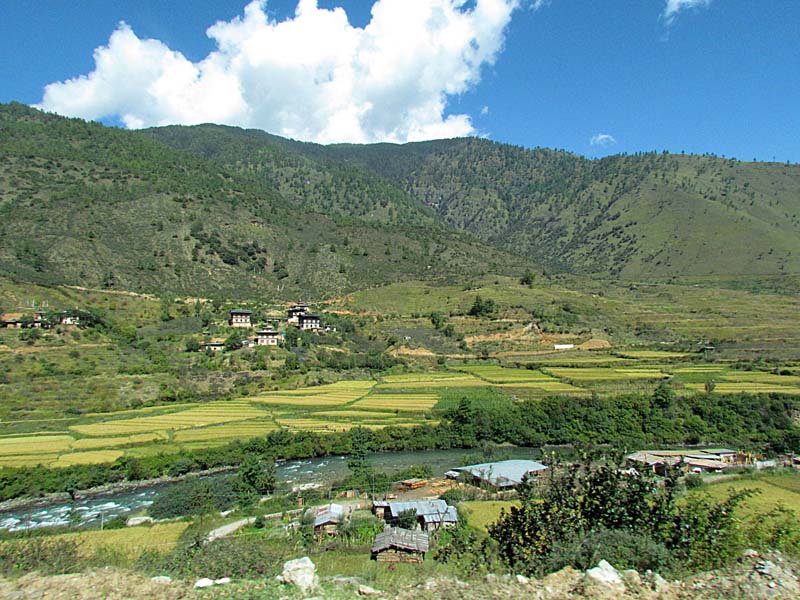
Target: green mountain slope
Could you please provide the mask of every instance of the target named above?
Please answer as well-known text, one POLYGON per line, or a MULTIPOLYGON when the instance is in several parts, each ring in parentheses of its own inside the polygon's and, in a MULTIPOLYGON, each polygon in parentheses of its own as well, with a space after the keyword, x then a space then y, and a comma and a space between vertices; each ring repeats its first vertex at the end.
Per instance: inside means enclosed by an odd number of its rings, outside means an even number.
POLYGON ((374 198, 383 197, 401 221, 413 223, 434 211, 446 225, 471 233, 500 248, 524 254, 555 269, 633 279, 682 277, 695 278, 759 278, 800 272, 800 167, 781 164, 748 163, 708 156, 686 156, 655 153, 590 160, 566 152, 543 149, 532 150, 471 138, 398 145, 388 144, 323 146, 290 141, 259 132, 209 126, 155 129, 148 132, 166 143, 213 159, 238 172, 255 172, 304 206, 323 211, 361 216, 376 214, 374 198), (358 195, 366 180, 373 186, 369 193, 358 195))
POLYGON ((383 155, 378 161, 373 147, 333 146, 327 150, 329 156, 359 164, 397 183, 418 199, 436 209, 444 221, 502 247, 513 248, 548 263, 581 272, 605 273, 628 278, 683 276, 760 276, 800 272, 800 167, 781 164, 748 163, 714 157, 653 154, 609 157, 601 160, 589 160, 563 152, 539 149, 528 150, 478 139, 463 139, 381 148, 379 153, 400 154, 398 161, 383 155))
MULTIPOLYGON (((388 281, 495 270, 517 273, 525 268, 524 261, 432 222, 430 216, 408 204, 402 191, 396 191, 403 201, 390 205, 383 213, 343 215, 314 213, 314 204, 286 198, 282 187, 268 185, 262 178, 168 146, 143 133, 120 130, 78 120, 47 115, 17 104, 0 105, 0 271, 15 278, 43 283, 63 283, 161 293, 169 291, 190 295, 267 296, 338 294, 388 281)), ((377 181, 377 175, 365 174, 361 181, 377 181)), ((374 193, 378 207, 384 196, 374 193)))

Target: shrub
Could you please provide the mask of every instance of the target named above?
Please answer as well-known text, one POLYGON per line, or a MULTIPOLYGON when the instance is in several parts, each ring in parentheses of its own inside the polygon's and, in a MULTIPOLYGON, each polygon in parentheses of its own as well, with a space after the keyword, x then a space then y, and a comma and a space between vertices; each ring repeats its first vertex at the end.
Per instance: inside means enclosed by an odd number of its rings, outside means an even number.
POLYGON ((34 571, 47 575, 67 573, 79 571, 83 566, 79 551, 79 544, 76 540, 56 539, 50 539, 43 537, 32 537, 7 541, 0 543, 0 572, 7 576, 12 576, 34 571))
POLYGON ((233 478, 214 478, 212 479, 195 479, 178 483, 167 488, 160 492, 149 509, 150 515, 157 519, 178 517, 188 515, 204 514, 229 508, 235 503, 237 496, 233 478))

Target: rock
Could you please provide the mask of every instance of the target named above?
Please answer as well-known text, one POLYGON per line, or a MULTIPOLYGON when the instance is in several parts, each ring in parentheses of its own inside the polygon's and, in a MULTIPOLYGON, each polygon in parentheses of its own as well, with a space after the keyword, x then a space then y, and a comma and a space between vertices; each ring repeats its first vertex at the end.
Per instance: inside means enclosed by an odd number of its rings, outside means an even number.
POLYGON ((640 574, 636 570, 632 569, 628 569, 622 572, 622 577, 625 583, 631 586, 638 587, 642 586, 642 580, 640 574))
POLYGON ((656 592, 661 593, 666 591, 670 586, 667 580, 666 580, 656 572, 653 576, 653 587, 656 592))
POLYGON ((523 585, 527 585, 530 583, 530 579, 527 577, 523 575, 517 574, 516 577, 517 582, 523 585))
POLYGON ((381 595, 383 593, 367 585, 362 584, 359 585, 357 590, 359 595, 381 595))
POLYGON ((139 526, 140 525, 154 523, 154 518, 147 516, 142 516, 138 517, 132 517, 126 520, 126 526, 129 527, 139 526))
POLYGON ((204 588, 209 587, 214 585, 214 581, 212 579, 206 578, 202 578, 195 582, 194 587, 197 588, 204 588))
POLYGON ((755 550, 751 548, 745 550, 744 551, 742 555, 745 558, 757 558, 761 555, 755 550))
POLYGON ((159 583, 168 584, 172 582, 172 578, 168 576, 162 576, 164 575, 160 576, 156 576, 151 578, 151 582, 152 581, 159 583))
POLYGON ((334 584, 340 586, 349 586, 347 585, 357 586, 363 583, 365 581, 359 577, 336 575, 329 580, 334 584))
POLYGON ((223 585, 231 582, 231 579, 228 577, 225 577, 214 580, 214 584, 219 585, 223 585))
POLYGON ((616 569, 611 564, 604 560, 601 560, 598 564, 598 566, 586 571, 586 576, 593 581, 601 584, 614 586, 624 588, 624 583, 616 569))
POLYGON ((297 559, 285 562, 283 567, 283 571, 280 579, 283 583, 295 585, 304 593, 313 589, 319 585, 319 580, 316 574, 316 567, 309 557, 304 557, 297 559))

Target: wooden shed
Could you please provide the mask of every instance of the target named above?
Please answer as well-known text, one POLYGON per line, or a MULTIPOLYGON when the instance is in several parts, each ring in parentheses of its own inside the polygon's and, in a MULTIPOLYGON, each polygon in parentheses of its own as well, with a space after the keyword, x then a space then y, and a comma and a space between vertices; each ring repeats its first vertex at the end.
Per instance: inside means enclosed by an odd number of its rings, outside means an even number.
POLYGON ((389 562, 394 563, 401 562, 422 563, 429 546, 429 537, 427 533, 392 527, 387 527, 384 531, 376 535, 372 547, 371 558, 379 562, 389 562))

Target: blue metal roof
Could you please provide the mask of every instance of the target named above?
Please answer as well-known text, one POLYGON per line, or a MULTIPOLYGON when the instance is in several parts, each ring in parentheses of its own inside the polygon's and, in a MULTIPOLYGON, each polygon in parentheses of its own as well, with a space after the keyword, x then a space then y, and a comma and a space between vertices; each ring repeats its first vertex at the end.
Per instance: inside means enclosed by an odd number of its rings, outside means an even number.
POLYGON ((547 469, 547 466, 535 461, 515 459, 517 460, 509 460, 471 465, 455 468, 454 471, 468 473, 474 477, 487 482, 497 487, 512 487, 521 484, 524 477, 528 473, 540 471, 547 469))

